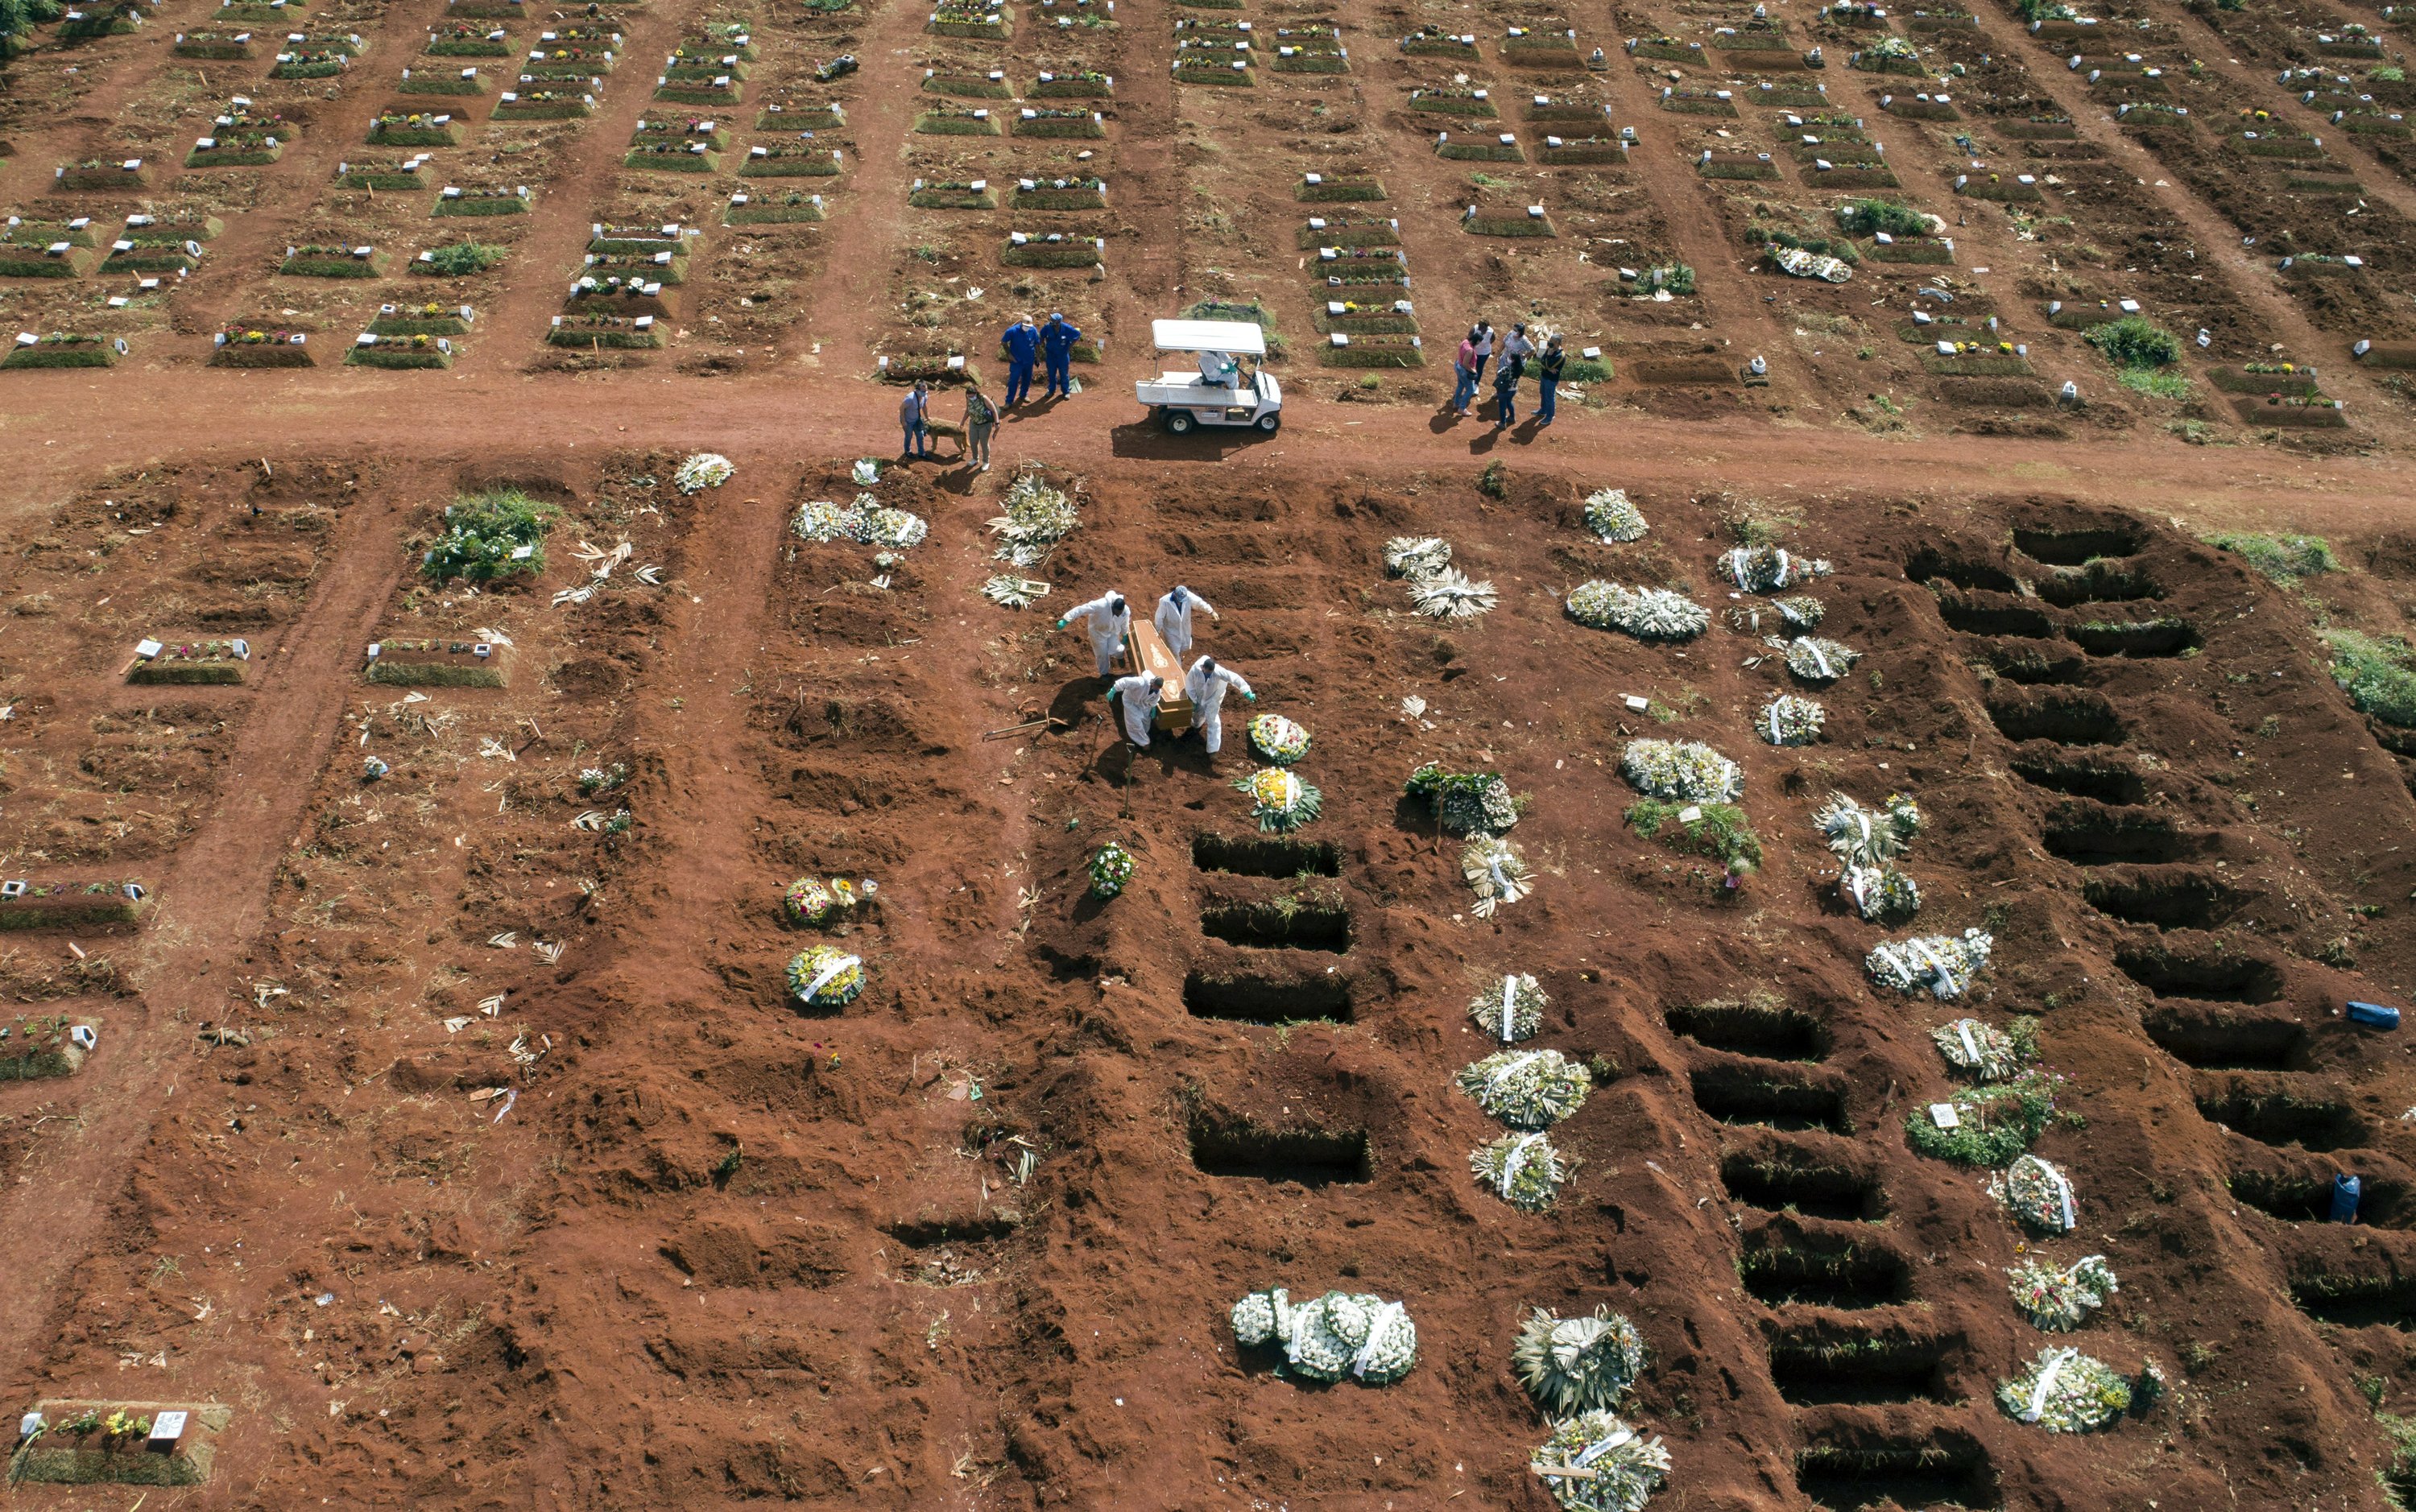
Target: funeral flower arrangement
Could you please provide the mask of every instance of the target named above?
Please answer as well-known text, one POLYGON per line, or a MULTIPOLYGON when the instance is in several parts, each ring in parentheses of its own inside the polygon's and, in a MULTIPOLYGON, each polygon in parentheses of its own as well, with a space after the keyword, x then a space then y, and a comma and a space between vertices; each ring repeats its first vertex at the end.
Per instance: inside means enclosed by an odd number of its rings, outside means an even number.
POLYGON ((1922 899, 1917 884, 1895 863, 1924 821, 1918 806, 1906 795, 1893 793, 1879 809, 1866 808, 1847 795, 1833 794, 1813 816, 1813 823, 1844 864, 1839 883, 1840 893, 1865 920, 1878 921, 1906 918, 1918 911, 1922 899))
POLYGON ((1135 859, 1124 846, 1110 841, 1094 852, 1087 864, 1090 893, 1102 899, 1110 899, 1120 894, 1136 870, 1135 859))
POLYGON ((1949 1065, 1984 1082, 2000 1082, 2020 1071, 2035 1055, 2035 1019, 2016 1018, 2011 1030, 1997 1029, 1976 1018, 1959 1018, 1931 1031, 1931 1038, 1949 1065))
POLYGON ((1837 641, 1806 635, 1785 645, 1784 661, 1790 673, 1802 681, 1825 685, 1843 676, 1862 654, 1837 641))
POLYGON ((1267 760, 1278 766, 1291 766, 1304 757, 1309 749, 1311 737, 1304 727, 1281 714, 1262 713, 1253 718, 1247 726, 1250 744, 1267 760))
POLYGON ((1404 1307, 1372 1295, 1332 1291, 1304 1305, 1292 1306, 1283 1287, 1249 1293, 1233 1305, 1229 1317, 1237 1341, 1245 1347, 1276 1346, 1284 1350, 1286 1372, 1306 1380, 1331 1383, 1348 1378, 1367 1385, 1382 1386, 1403 1378, 1416 1363, 1416 1330, 1404 1307))
POLYGON ((1556 1421, 1582 1412, 1612 1410, 1633 1390, 1643 1370, 1647 1352, 1639 1333, 1626 1317, 1611 1312, 1606 1303, 1590 1315, 1582 1314, 1563 1319, 1543 1309, 1533 1310, 1512 1347, 1513 1370, 1540 1409, 1556 1421))
POLYGON ((2020 1220, 2034 1230, 2048 1233, 2066 1233, 2076 1227, 2076 1198, 2070 1182, 2059 1167, 2034 1155, 2025 1154, 2016 1159, 2000 1177, 1990 1183, 1988 1190, 2020 1220))
POLYGON ((1532 873, 1515 845, 1490 834, 1477 834, 1463 852, 1461 860, 1463 876, 1476 897, 1471 910, 1479 918, 1491 918, 1499 906, 1518 901, 1533 890, 1532 873))
POLYGON ((1541 1015, 1549 1001, 1533 975, 1506 974, 1495 984, 1477 994, 1468 1004, 1468 1014, 1480 1029, 1507 1044, 1534 1036, 1540 1026, 1541 1015))
POLYGON ((1521 1211, 1548 1210, 1576 1161, 1564 1159, 1541 1132, 1505 1135, 1477 1148, 1470 1156, 1471 1172, 1478 1182, 1521 1211))
POLYGON ((1722 554, 1718 561, 1720 574, 1744 592, 1764 593, 1831 575, 1832 567, 1827 561, 1793 555, 1779 547, 1767 546, 1756 547, 1738 547, 1722 554))
POLYGON ((865 491, 846 507, 820 500, 802 504, 791 528, 803 540, 819 543, 841 540, 901 549, 921 544, 928 536, 928 522, 914 513, 883 505, 873 494, 865 491))
POLYGON ((1865 960, 1866 970, 1875 981, 1906 994, 1925 989, 1942 1001, 1962 996, 1987 966, 1993 948, 1993 937, 1975 927, 1967 929, 1960 937, 1946 936, 1913 936, 1900 941, 1883 943, 1872 950, 1865 960))
POLYGON ((1019 568, 1037 564, 1056 544, 1079 525, 1078 508, 1066 493, 1048 485, 1038 469, 1029 469, 1019 473, 1002 499, 1003 514, 989 521, 989 529, 1002 538, 994 557, 1019 568))
POLYGON ((1321 791, 1280 767, 1267 767, 1235 780, 1233 786, 1250 797, 1252 816, 1262 832, 1288 832, 1316 819, 1321 811, 1321 791))
POLYGON ((1599 490, 1585 499, 1583 512, 1586 527, 1606 544, 1631 543, 1643 537, 1648 532, 1648 525, 1638 509, 1628 498, 1624 489, 1615 487, 1599 490))
POLYGON ((1647 1439, 1610 1412, 1596 1410, 1581 1413, 1556 1425, 1549 1438, 1531 1454, 1531 1465, 1536 1469, 1582 1471, 1590 1474, 1541 1477, 1557 1505, 1572 1512, 1639 1512, 1667 1477, 1670 1459, 1659 1437, 1647 1439))
POLYGON ((1631 589, 1600 578, 1585 581, 1571 591, 1564 606, 1569 617, 1592 628, 1622 631, 1639 639, 1651 641, 1684 641, 1702 635, 1710 625, 1710 611, 1681 594, 1662 588, 1631 589))
POLYGON ((1623 753, 1620 765, 1623 775, 1640 791, 1656 798, 1699 803, 1731 802, 1741 796, 1744 781, 1739 766, 1709 746, 1699 742, 1673 742, 1656 740, 1633 741, 1623 753))
POLYGON ((1518 803, 1501 774, 1489 771, 1450 773, 1438 763, 1427 762, 1415 769, 1404 785, 1404 796, 1426 799, 1440 827, 1447 832, 1466 834, 1501 832, 1515 827, 1519 817, 1518 803))
POLYGON ((2070 1331, 2078 1327, 2119 1289, 2115 1274, 2103 1255, 2091 1255, 2061 1269, 2039 1258, 2007 1269, 2014 1303, 2042 1331, 2070 1331))
POLYGON ((809 1006, 820 1008, 844 1007, 860 996, 866 981, 861 959, 829 945, 816 945, 796 955, 787 967, 786 979, 792 996, 809 1006))
POLYGON ((1818 739, 1825 721, 1825 710, 1820 703, 1793 695, 1782 695, 1762 707, 1757 717, 1757 731, 1770 743, 1780 746, 1797 746, 1808 744, 1818 739))
POLYGON ((705 453, 688 457, 673 473, 673 486, 682 495, 693 495, 707 488, 717 488, 734 474, 734 466, 728 458, 717 454, 705 453))
POLYGON ((2019 1421, 2042 1427, 2052 1432, 2079 1433, 2108 1428, 2144 1398, 2151 1400, 2162 1385, 2161 1371, 2150 1361, 2136 1383, 2076 1348, 2045 1348, 2021 1373, 2000 1385, 1996 1396, 2001 1408, 2019 1421))
POLYGON ((788 886, 783 895, 783 913, 793 922, 810 927, 825 927, 876 894, 878 886, 868 877, 859 888, 844 879, 835 877, 826 881, 812 877, 801 877, 788 886))
POLYGON ((1520 1130, 1543 1130, 1573 1114, 1582 1105, 1592 1087, 1592 1077, 1585 1066, 1553 1050, 1497 1052, 1460 1070, 1455 1084, 1489 1114, 1520 1130))
POLYGON ((1414 611, 1432 618, 1472 618, 1491 610, 1498 598, 1491 581, 1473 579, 1451 566, 1452 547, 1441 537, 1396 537, 1386 540, 1382 554, 1388 573, 1406 580, 1414 611))

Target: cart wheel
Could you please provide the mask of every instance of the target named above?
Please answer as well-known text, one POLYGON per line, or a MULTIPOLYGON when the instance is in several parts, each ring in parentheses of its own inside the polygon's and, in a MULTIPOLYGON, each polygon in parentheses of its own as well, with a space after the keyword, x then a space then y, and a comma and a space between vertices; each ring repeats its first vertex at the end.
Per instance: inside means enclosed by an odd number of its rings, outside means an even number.
POLYGON ((1280 412, 1270 412, 1258 417, 1254 423, 1256 428, 1261 434, 1273 435, 1278 431, 1280 425, 1280 412))
POLYGON ((1191 433, 1196 427, 1196 418, 1186 411, 1179 409, 1170 409, 1165 413, 1163 421, 1164 429, 1170 435, 1182 436, 1191 433))

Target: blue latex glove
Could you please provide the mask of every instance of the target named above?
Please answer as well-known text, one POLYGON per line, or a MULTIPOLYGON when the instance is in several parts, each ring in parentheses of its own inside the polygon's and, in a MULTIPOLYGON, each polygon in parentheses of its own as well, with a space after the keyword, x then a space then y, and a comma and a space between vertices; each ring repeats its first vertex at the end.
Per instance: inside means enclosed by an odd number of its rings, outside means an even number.
POLYGON ((1066 619, 1061 618, 1056 622, 1056 628, 1063 629, 1066 627, 1069 622, 1066 619))
POLYGON ((1254 692, 1245 695, 1246 701, 1256 701, 1257 696, 1254 692))

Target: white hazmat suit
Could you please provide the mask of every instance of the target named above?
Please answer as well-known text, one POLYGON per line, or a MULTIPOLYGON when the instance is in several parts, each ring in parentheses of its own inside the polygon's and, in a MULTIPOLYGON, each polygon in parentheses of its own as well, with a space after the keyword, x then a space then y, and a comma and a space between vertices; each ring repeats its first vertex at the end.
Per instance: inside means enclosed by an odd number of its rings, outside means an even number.
POLYGON ((1204 610, 1211 618, 1221 618, 1211 603, 1180 584, 1159 601, 1152 621, 1170 651, 1180 660, 1194 644, 1193 610, 1204 610))
POLYGON ((1212 657, 1201 657, 1192 667, 1185 678, 1185 694, 1193 705, 1193 727, 1203 731, 1206 751, 1213 756, 1221 748, 1221 703, 1228 690, 1237 691, 1248 698, 1255 698, 1254 691, 1240 674, 1216 663, 1212 657))
POLYGON ((1117 680, 1111 686, 1109 696, 1120 708, 1126 735, 1133 745, 1143 749, 1151 745, 1151 729, 1161 700, 1163 681, 1155 675, 1136 674, 1117 680))
POLYGON ((1111 673, 1130 624, 1129 604, 1121 593, 1111 591, 1107 594, 1070 609, 1057 623, 1062 629, 1077 619, 1086 620, 1085 632, 1090 637, 1095 652, 1097 676, 1106 677, 1111 673))

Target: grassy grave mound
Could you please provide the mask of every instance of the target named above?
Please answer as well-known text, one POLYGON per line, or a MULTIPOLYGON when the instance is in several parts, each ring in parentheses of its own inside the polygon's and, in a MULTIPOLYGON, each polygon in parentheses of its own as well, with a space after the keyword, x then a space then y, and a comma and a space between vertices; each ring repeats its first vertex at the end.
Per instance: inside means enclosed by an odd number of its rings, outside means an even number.
POLYGON ((531 203, 525 187, 490 187, 473 186, 468 187, 448 187, 441 192, 430 212, 433 217, 480 217, 525 214, 531 203))
POLYGON ((1087 139, 1104 138, 1107 134, 1102 120, 1096 112, 1080 109, 1053 109, 1026 107, 1010 120, 1011 135, 1029 138, 1087 139))
MULTIPOLYGON (((237 322, 225 326, 216 336, 209 366, 242 368, 292 368, 315 367, 315 359, 306 341, 307 333, 265 322, 237 322)), ((129 681, 141 681, 161 680, 143 675, 154 670, 153 664, 138 666, 129 681)), ((238 663, 237 675, 224 681, 241 681, 238 663)))
POLYGON ((1020 210, 1070 211, 1103 209, 1107 208, 1106 185, 1102 178, 1050 180, 1019 180, 1013 195, 1014 207, 1020 210))
POLYGON ((175 35, 171 52, 180 58, 219 61, 245 60, 252 57, 253 37, 247 32, 201 31, 175 35))
POLYGON ((221 127, 215 128, 217 134, 198 140, 183 161, 189 169, 265 166, 280 159, 285 144, 283 136, 268 130, 221 127))
POLYGON ((392 146, 457 146, 461 141, 461 125, 446 115, 417 112, 390 112, 382 113, 374 119, 367 140, 370 144, 392 146))
POLYGON ((1000 135, 1001 128, 994 112, 985 108, 940 108, 922 112, 916 119, 914 128, 916 133, 935 135, 1000 135))
POLYGON ((84 927, 138 921, 148 908, 149 893, 140 882, 95 881, 53 881, 12 879, 0 884, 0 931, 84 927))
POLYGON ((544 541, 561 512, 555 505, 532 498, 517 488, 498 488, 459 497, 445 510, 445 527, 422 558, 421 573, 440 585, 458 576, 475 584, 542 573, 545 565, 544 541))
POLYGON ((1408 108, 1412 112, 1482 119, 1496 118, 1499 112, 1488 89, 1481 86, 1446 86, 1435 88, 1413 88, 1408 99, 1408 108))
POLYGON ((385 260, 370 247, 310 244, 289 246, 277 272, 281 276, 355 279, 374 278, 383 276, 385 260))
POLYGON ((794 105, 768 104, 759 113, 755 128, 762 130, 818 131, 841 129, 847 125, 842 107, 835 101, 822 104, 794 105))
POLYGON ((430 301, 411 305, 383 305, 368 328, 371 333, 384 336, 407 336, 419 335, 455 337, 468 333, 474 317, 470 306, 452 307, 430 301))
POLYGON ((54 173, 54 187, 65 190, 114 192, 151 187, 154 176, 142 158, 114 159, 87 159, 61 166, 54 173))
POLYGON ((21 1016, 0 1025, 0 1082, 36 1080, 68 1076, 80 1070, 87 1052, 73 1035, 74 1022, 66 1014, 38 1014, 30 1018, 21 1016))
POLYGON ((791 191, 771 198, 760 199, 743 193, 733 195, 724 209, 723 223, 732 226, 752 225, 757 226, 801 224, 821 221, 825 217, 822 197, 799 191, 791 191))
POLYGON ((1381 180, 1371 177, 1325 178, 1321 175, 1307 175, 1295 190, 1296 200, 1303 202, 1382 202, 1390 198, 1381 180))
POLYGON ((1324 367, 1355 369, 1390 368, 1405 369, 1422 367, 1426 363, 1418 337, 1414 336, 1350 336, 1337 333, 1321 351, 1324 367))
MULTIPOLYGON (((1768 155, 1741 152, 1707 152, 1697 160, 1698 176, 1709 179, 1753 181, 1773 181, 1782 177, 1779 170, 1768 155)), ((1547 161, 1561 161, 1548 150, 1547 161)))
POLYGON ((417 71, 406 69, 402 77, 393 87, 395 93, 401 95, 461 97, 475 97, 486 94, 488 87, 487 79, 473 66, 455 70, 439 69, 417 71))
POLYGON ((1039 74, 1027 93, 1027 97, 1107 98, 1113 97, 1113 79, 1106 73, 1085 68, 1068 70, 1050 70, 1039 74))
POLYGON ((471 276, 497 265, 508 255, 508 248, 497 245, 461 241, 426 249, 411 262, 410 268, 414 274, 426 277, 455 277, 471 276))
POLYGON ((594 97, 573 88, 557 89, 521 89, 499 100, 491 117, 496 122, 566 120, 584 117, 593 112, 594 97))
POLYGON ((1623 816, 1636 833, 1679 853, 1708 857, 1723 862, 1731 873, 1748 873, 1758 869, 1762 860, 1762 845, 1741 807, 1728 803, 1692 804, 1646 797, 1632 804, 1623 816))
POLYGON ((740 177, 808 177, 837 176, 841 171, 841 164, 836 149, 801 142, 781 142, 750 146, 737 172, 740 177))
POLYGON ((42 1430, 18 1448, 8 1463, 11 1482, 51 1485, 111 1484, 153 1487, 193 1487, 208 1481, 215 1460, 217 1437, 232 1420, 232 1409, 221 1404, 178 1408, 175 1404, 45 1400, 38 1405, 44 1421, 42 1430), (162 1417, 181 1414, 184 1431, 173 1441, 154 1443, 148 1437, 162 1417))
POLYGON ((1448 160, 1510 162, 1525 162, 1525 153, 1515 140, 1496 138, 1467 138, 1440 141, 1437 147, 1437 157, 1448 160))
POLYGON ((1003 99, 1013 98, 1015 91, 1002 70, 983 75, 941 72, 928 68, 918 87, 924 92, 958 98, 1003 99))
POLYGON ((1052 233, 1046 236, 1025 236, 1019 240, 1011 235, 1010 241, 1002 250, 1002 262, 1008 266, 1050 269, 1092 268, 1102 264, 1103 248, 1092 239, 1063 233, 1052 233))
POLYGON ((1581 138, 1547 137, 1539 159, 1546 165, 1594 165, 1619 163, 1626 161, 1626 148, 1623 142, 1611 137, 1592 136, 1581 138))
POLYGON ((424 165, 418 158, 369 161, 347 160, 340 163, 335 182, 340 188, 396 193, 420 190, 435 187, 431 175, 422 172, 424 165))
POLYGON ((1525 207, 1516 211, 1489 210, 1480 207, 1462 218, 1462 231, 1472 234, 1510 238, 1555 238, 1560 233, 1548 216, 1532 214, 1525 207))
POLYGON ((120 354, 118 338, 82 333, 53 332, 39 335, 30 343, 20 338, 5 358, 0 358, 0 368, 103 367, 113 366, 120 354))
POLYGON ((12 277, 73 279, 89 273, 98 261, 89 224, 24 221, 0 230, 0 277, 12 277))
POLYGON ((917 180, 909 192, 909 203, 919 208, 974 210, 993 210, 998 208, 998 198, 987 180, 959 181, 929 181, 917 180))
POLYGON ((423 333, 407 335, 382 335, 373 331, 363 333, 347 352, 344 365, 396 369, 439 369, 451 367, 458 351, 448 337, 423 333))
POLYGON ((424 52, 436 56, 506 57, 512 52, 512 43, 508 33, 500 28, 458 22, 431 27, 424 52))
POLYGON ((649 350, 661 348, 665 342, 652 315, 622 316, 579 313, 555 316, 545 337, 548 344, 555 347, 595 350, 649 350))

